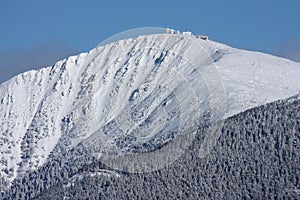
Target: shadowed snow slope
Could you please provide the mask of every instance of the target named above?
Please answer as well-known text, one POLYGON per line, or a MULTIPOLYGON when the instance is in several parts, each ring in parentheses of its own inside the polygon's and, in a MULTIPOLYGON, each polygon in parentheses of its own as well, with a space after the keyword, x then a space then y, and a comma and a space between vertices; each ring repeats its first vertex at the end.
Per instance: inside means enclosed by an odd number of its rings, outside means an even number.
MULTIPOLYGON (((224 106, 215 110, 215 114, 221 113, 218 117, 226 118, 253 107, 297 94, 300 90, 300 64, 284 59, 260 53, 235 49, 222 44, 211 41, 198 39, 188 35, 156 34, 118 41, 99 47, 88 52, 58 62, 53 66, 35 71, 29 71, 19 75, 0 85, 0 173, 2 184, 8 186, 16 176, 30 170, 35 170, 46 162, 48 156, 54 149, 58 142, 64 140, 66 148, 70 148, 87 138, 92 138, 93 134, 98 133, 97 138, 103 148, 108 148, 118 144, 122 139, 122 133, 126 132, 138 138, 137 142, 145 142, 155 137, 168 136, 176 130, 190 130, 199 123, 198 119, 214 109, 221 101, 224 106), (214 104, 210 102, 214 96, 218 96, 214 104), (210 69, 217 70, 212 73, 210 69)), ((134 145, 132 140, 125 141, 134 145)))

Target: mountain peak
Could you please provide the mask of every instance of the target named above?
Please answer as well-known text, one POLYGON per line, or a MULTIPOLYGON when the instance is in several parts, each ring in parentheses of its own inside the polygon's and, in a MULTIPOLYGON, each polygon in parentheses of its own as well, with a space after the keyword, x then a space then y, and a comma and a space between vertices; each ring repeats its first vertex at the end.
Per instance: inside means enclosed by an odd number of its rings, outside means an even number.
POLYGON ((237 114, 248 109, 280 99, 284 99, 297 94, 300 90, 300 64, 284 59, 260 53, 236 49, 210 40, 204 36, 197 37, 189 32, 178 34, 170 29, 165 33, 146 35, 109 42, 99 46, 89 52, 67 58, 49 67, 34 71, 25 72, 0 85, 0 104, 1 142, 0 167, 2 180, 9 185, 14 178, 28 171, 36 170, 46 162, 49 155, 56 152, 58 144, 66 149, 72 149, 79 144, 90 145, 97 143, 98 152, 97 156, 103 156, 107 154, 121 154, 128 152, 146 151, 157 146, 162 146, 172 140, 176 134, 192 133, 196 131, 197 127, 237 114), (141 148, 145 143, 148 149, 141 148))

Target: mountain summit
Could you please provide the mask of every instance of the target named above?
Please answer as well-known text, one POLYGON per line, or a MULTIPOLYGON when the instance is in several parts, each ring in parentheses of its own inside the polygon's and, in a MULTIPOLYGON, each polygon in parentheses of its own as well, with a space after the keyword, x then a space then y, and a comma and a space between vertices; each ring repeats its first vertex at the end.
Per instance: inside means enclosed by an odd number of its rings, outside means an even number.
POLYGON ((261 53, 237 49, 210 40, 206 37, 196 37, 188 32, 182 33, 169 32, 162 34, 152 34, 117 41, 100 46, 88 52, 62 60, 52 66, 38 70, 25 72, 0 85, 0 151, 0 172, 2 189, 7 188, 15 178, 28 172, 36 170, 45 164, 50 155, 59 153, 62 148, 71 150, 81 144, 93 147, 92 153, 99 158, 109 155, 121 155, 125 152, 152 152, 157 146, 162 147, 171 141, 179 134, 191 133, 195 132, 198 126, 206 125, 206 120, 211 121, 222 120, 251 108, 281 99, 285 99, 300 92, 300 63, 261 53))

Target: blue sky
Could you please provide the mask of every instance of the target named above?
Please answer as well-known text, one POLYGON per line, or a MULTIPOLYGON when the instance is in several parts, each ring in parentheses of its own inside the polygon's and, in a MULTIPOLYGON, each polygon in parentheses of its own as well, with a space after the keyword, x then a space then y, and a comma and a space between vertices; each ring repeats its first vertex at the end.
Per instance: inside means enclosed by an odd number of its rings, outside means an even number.
POLYGON ((0 83, 14 75, 24 71, 50 65, 65 57, 89 50, 108 37, 119 32, 138 27, 168 27, 184 31, 190 30, 195 33, 206 34, 212 39, 235 47, 274 54, 300 61, 300 0, 253 0, 249 1, 233 0, 210 0, 204 1, 200 0, 170 1, 154 0, 150 1, 136 0, 117 1, 111 0, 102 1, 98 0, 85 0, 79 1, 71 0, 0 0, 0 83))

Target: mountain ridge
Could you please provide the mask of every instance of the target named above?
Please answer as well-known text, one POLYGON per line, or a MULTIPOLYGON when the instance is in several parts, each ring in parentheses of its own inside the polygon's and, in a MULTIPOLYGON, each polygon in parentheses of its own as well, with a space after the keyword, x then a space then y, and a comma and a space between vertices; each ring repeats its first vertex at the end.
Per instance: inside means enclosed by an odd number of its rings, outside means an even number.
MULTIPOLYGON (((213 88, 219 89, 224 85, 224 100, 225 107, 223 119, 251 108, 295 95, 300 91, 300 63, 295 62, 259 53, 236 49, 216 42, 198 39, 193 36, 162 34, 157 34, 122 40, 99 47, 88 52, 73 56, 58 62, 52 66, 38 70, 32 70, 16 76, 0 85, 1 161, 0 169, 2 182, 6 182, 8 186, 15 177, 28 171, 36 170, 46 162, 47 158, 61 139, 66 138, 66 148, 74 147, 83 140, 99 130, 109 129, 108 137, 104 134, 102 139, 113 143, 119 140, 119 136, 111 135, 112 130, 127 129, 132 125, 135 119, 144 126, 142 130, 157 133, 156 129, 173 131, 177 128, 192 126, 195 119, 188 116, 200 116, 212 107, 205 102, 212 96, 213 88), (216 69, 218 73, 211 82, 218 82, 211 88, 207 87, 207 77, 203 76, 202 69, 216 69), (134 115, 126 123, 126 118, 134 108, 141 110, 146 104, 150 110, 145 110, 142 117, 136 119, 134 115), (146 120, 145 116, 152 119, 152 126, 141 123, 146 120), (172 119, 169 124, 161 123, 157 119, 172 119), (138 104, 132 103, 131 97, 137 98, 138 104), (163 113, 158 112, 158 108, 165 109, 163 113), (201 111, 196 111, 195 106, 199 107, 201 111), (194 62, 200 66, 193 66, 194 62), (200 72, 193 74, 193 70, 200 72), (111 125, 112 121, 118 125, 111 125), (144 103, 147 98, 149 103, 144 103), (154 98, 158 96, 160 101, 154 98)), ((170 132, 162 132, 160 137, 169 136, 170 132)), ((130 128, 135 134, 137 129, 130 128)))

